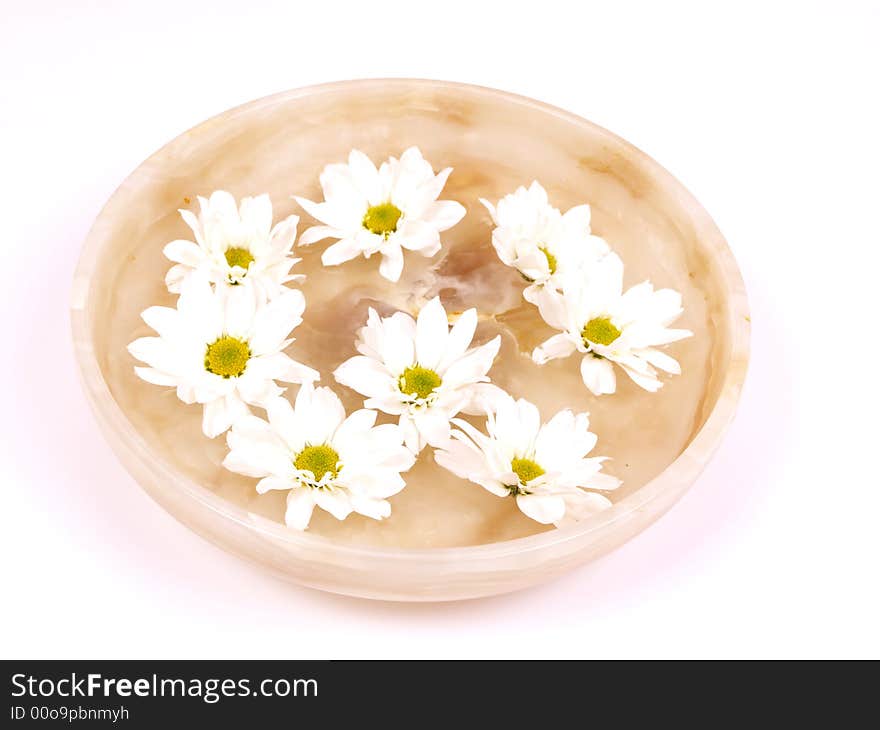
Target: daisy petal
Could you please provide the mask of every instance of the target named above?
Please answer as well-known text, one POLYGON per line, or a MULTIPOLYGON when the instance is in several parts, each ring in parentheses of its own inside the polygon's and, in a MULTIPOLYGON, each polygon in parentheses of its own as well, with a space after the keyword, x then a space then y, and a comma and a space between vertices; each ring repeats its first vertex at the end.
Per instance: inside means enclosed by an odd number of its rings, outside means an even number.
POLYGON ((552 524, 562 519, 566 510, 565 500, 559 495, 519 494, 516 498, 517 505, 525 515, 542 524, 552 524))
POLYGON ((372 410, 361 409, 349 415, 336 431, 333 437, 332 445, 344 461, 347 453, 359 451, 363 444, 369 439, 369 435, 375 424, 377 413, 372 410))
POLYGON ((333 515, 338 520, 344 520, 353 511, 349 500, 347 496, 341 492, 337 491, 329 491, 321 489, 317 489, 313 491, 313 498, 317 506, 333 515))
POLYGON ((385 245, 382 250, 382 257, 380 262, 379 271, 380 275, 391 282, 397 282, 402 273, 404 262, 403 253, 399 245, 385 245))
POLYGON ((498 224, 495 207, 491 202, 483 198, 479 198, 479 202, 486 208, 489 213, 493 223, 498 224))
POLYGON ((338 238, 342 237, 342 233, 337 229, 330 226, 321 225, 317 226, 313 226, 305 230, 300 236, 298 243, 301 246, 307 246, 324 239, 329 238, 338 238))
POLYGON ((264 357, 260 359, 267 359, 271 361, 273 374, 272 379, 276 379, 286 383, 293 383, 300 384, 307 383, 312 383, 320 380, 320 373, 314 369, 293 359, 284 353, 279 352, 264 357))
POLYGON ((272 227, 273 213, 271 201, 267 194, 262 194, 255 197, 246 197, 241 200, 239 211, 242 224, 255 238, 268 239, 272 227))
MULTIPOLYGON (((224 320, 223 333, 246 340, 250 339, 257 307, 256 295, 252 286, 241 286, 226 287, 224 297, 224 320)), ((255 351, 252 343, 250 348, 255 351)))
POLYGON ((253 367, 254 361, 250 360, 245 373, 238 377, 235 382, 235 387, 242 401, 252 405, 263 406, 271 400, 281 395, 283 391, 273 380, 256 374, 253 367))
POLYGON ((423 215, 423 220, 441 232, 453 227, 463 219, 467 212, 464 206, 455 201, 436 201, 427 208, 423 215))
POLYGON ((350 499, 352 509, 359 514, 377 520, 385 519, 391 515, 391 506, 388 501, 381 499, 377 499, 364 496, 357 494, 353 494, 350 499))
POLYGON ((192 241, 184 240, 176 240, 167 244, 163 249, 163 254, 170 260, 194 268, 200 265, 205 260, 205 253, 202 248, 192 241))
MULTIPOLYGON (((566 409, 559 412, 542 427, 535 442, 536 461, 549 471, 565 471, 576 467, 595 446, 597 442, 597 436, 589 431, 589 420, 586 414, 579 414, 576 418, 572 411, 566 409)), ((601 467, 601 462, 594 462, 594 470, 601 467)))
POLYGON ((566 329, 568 324, 569 315, 566 300, 562 295, 546 287, 540 295, 535 297, 536 301, 534 302, 538 308, 541 316, 547 324, 556 329, 566 329))
POLYGON ((500 403, 510 398, 509 394, 501 388, 491 383, 477 383, 464 387, 467 397, 462 403, 459 410, 466 415, 486 415, 497 411, 500 403))
POLYGON ((462 313, 449 332, 444 353, 437 367, 438 372, 443 373, 456 360, 464 355, 471 343, 478 323, 477 309, 471 308, 462 313))
POLYGON ((295 454, 302 450, 308 438, 308 422, 299 415, 287 399, 279 397, 266 403, 265 406, 270 425, 273 430, 285 444, 291 454, 295 454))
POLYGON ((436 227, 420 220, 404 222, 393 236, 394 241, 400 246, 412 251, 419 251, 437 248, 440 242, 439 234, 436 227))
POLYGON ((223 466, 231 471, 253 477, 263 477, 274 475, 288 478, 293 472, 290 451, 280 437, 266 421, 255 416, 240 417, 227 434, 227 443, 230 450, 223 462, 223 466))
POLYGON ((232 424, 234 416, 236 415, 235 410, 229 407, 230 401, 224 397, 217 398, 204 404, 203 409, 202 431, 209 438, 214 438, 228 430, 232 424))
POLYGON ((298 420, 307 425, 309 437, 315 444, 329 443, 337 429, 345 419, 345 412, 339 397, 328 387, 313 388, 310 384, 304 384, 300 389, 296 400, 295 409, 298 420))
MULTIPOLYGON (((488 472, 486 462, 481 451, 470 442, 459 438, 451 439, 445 444, 434 451, 434 458, 439 465, 461 478, 473 481, 490 476, 488 472)), ((500 495, 506 496, 506 490, 500 495)))
POLYGON ((148 308, 141 313, 141 317, 145 323, 153 329, 163 338, 173 338, 181 335, 180 319, 177 310, 173 308, 161 306, 153 306, 148 308))
POLYGON ((176 264, 169 269, 165 277, 165 284, 169 292, 179 294, 184 281, 193 271, 193 269, 183 264, 176 264))
POLYGON ((292 489, 288 494, 285 515, 285 522, 287 526, 299 530, 305 530, 308 526, 314 509, 315 503, 312 490, 308 488, 300 488, 298 489, 292 489))
POLYGON ((409 315, 402 312, 398 312, 382 321, 382 339, 379 353, 389 372, 393 376, 399 375, 407 367, 413 364, 416 360, 416 322, 409 315))
POLYGON ((685 329, 667 329, 669 328, 663 330, 661 334, 654 338, 651 344, 656 345, 660 345, 672 343, 693 336, 693 332, 685 329))
POLYGON ((340 365, 333 373, 334 377, 339 383, 348 387, 363 395, 370 397, 382 397, 387 395, 393 390, 393 378, 385 367, 374 359, 365 356, 359 355, 351 358, 340 365))
POLYGON ((681 373, 681 367, 677 360, 664 353, 654 349, 644 349, 637 354, 652 365, 668 373, 677 375, 681 373))
POLYGON ((299 216, 295 215, 291 215, 279 222, 271 229, 268 241, 268 249, 274 253, 285 255, 290 253, 296 239, 297 229, 299 221, 299 216))
MULTIPOLYGON (((256 491, 260 494, 265 494, 270 491, 276 490, 281 491, 287 491, 297 486, 296 481, 290 478, 275 476, 268 476, 261 479, 256 485, 256 491)), ((226 461, 223 465, 226 466, 226 461)))
POLYGON ((176 386, 178 383, 178 378, 164 373, 156 369, 147 367, 135 366, 134 370, 139 377, 147 382, 161 386, 176 386))
POLYGON ((436 370, 446 350, 449 328, 447 316, 438 296, 434 298, 424 306, 419 313, 417 320, 416 338, 415 343, 416 357, 418 364, 425 368, 436 370))
POLYGON ((127 346, 128 351, 133 357, 146 363, 157 370, 171 374, 180 370, 181 364, 172 346, 165 340, 159 337, 143 337, 134 341, 127 346))
POLYGON ((489 342, 481 346, 472 349, 464 356, 451 365, 442 375, 444 387, 455 388, 465 384, 474 383, 486 379, 486 375, 499 351, 501 340, 500 334, 489 342))
POLYGON ((407 407, 401 402, 399 392, 393 393, 387 397, 379 398, 368 398, 364 400, 364 408, 376 410, 391 415, 395 415, 399 416, 407 411, 407 407))
POLYGON ((182 285, 177 307, 183 318, 193 324, 193 329, 198 331, 206 343, 211 342, 222 335, 224 322, 222 298, 215 295, 207 276, 196 270, 192 275, 188 276, 182 285))
POLYGON ((348 165, 355 185, 364 197, 373 205, 383 202, 382 197, 378 171, 375 165, 369 157, 359 150, 352 150, 349 155, 348 165))
POLYGON ((402 413, 399 419, 399 427, 403 435, 405 445, 412 453, 417 454, 421 451, 425 443, 412 417, 407 413, 402 413))
POLYGON ((444 413, 436 409, 427 408, 426 410, 416 413, 413 418, 416 427, 423 438, 431 445, 437 447, 445 445, 448 442, 450 433, 450 427, 448 416, 444 413))
POLYGON ((336 266, 353 259, 361 254, 362 250, 356 238, 352 237, 348 237, 340 240, 328 247, 323 253, 321 258, 323 266, 336 266))
POLYGON ((612 502, 602 495, 591 492, 579 491, 579 496, 569 496, 565 499, 566 505, 565 514, 559 519, 555 521, 556 527, 562 527, 587 518, 593 515, 612 507, 612 502))
POLYGON ((320 176, 320 183, 326 200, 333 208, 333 220, 321 219, 336 226, 347 229, 359 225, 368 205, 367 198, 356 184, 352 170, 348 164, 342 163, 335 163, 326 165, 320 176))
POLYGON ((571 207, 562 217, 562 221, 568 230, 579 233, 585 234, 590 232, 591 216, 591 207, 586 204, 571 207))
MULTIPOLYGON (((305 298, 301 291, 293 289, 285 289, 282 293, 260 308, 253 317, 252 334, 249 341, 249 345, 253 353, 260 355, 277 351, 293 329, 297 327, 302 321, 302 317, 305 307, 305 298)), ((238 289, 244 287, 234 287, 238 289)))
POLYGON ((612 364, 609 360, 595 357, 591 354, 586 354, 582 360, 580 369, 582 378, 586 386, 594 395, 613 394, 616 390, 616 379, 612 364))
POLYGON ((621 366, 624 371, 638 386, 650 392, 655 392, 661 388, 663 384, 655 375, 641 373, 630 367, 625 366, 621 366))
POLYGON ((178 211, 185 223, 189 226, 193 233, 199 246, 205 246, 204 237, 201 224, 197 216, 191 211, 183 209, 179 209, 178 211))
POLYGON ((538 365, 542 365, 551 360, 567 357, 576 351, 577 348, 571 337, 566 333, 561 333, 551 337, 535 349, 532 354, 533 361, 538 365))

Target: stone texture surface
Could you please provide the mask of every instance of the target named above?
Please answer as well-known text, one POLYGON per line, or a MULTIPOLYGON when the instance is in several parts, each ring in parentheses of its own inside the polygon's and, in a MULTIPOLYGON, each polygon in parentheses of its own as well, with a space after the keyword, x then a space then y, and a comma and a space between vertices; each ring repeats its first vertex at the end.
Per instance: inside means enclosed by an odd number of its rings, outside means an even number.
MULTIPOLYGON (((417 590, 403 579, 411 563, 399 567, 402 589, 384 590, 375 576, 361 588, 340 586, 335 573, 310 574, 303 557, 313 548, 324 562, 334 562, 320 538, 284 535, 270 525, 283 517, 283 494, 256 495, 252 480, 223 470, 224 439, 208 440, 200 434, 200 408, 182 405, 172 392, 137 380, 125 344, 150 332, 137 316, 148 304, 174 304, 161 282, 168 263, 160 252, 165 242, 189 234, 176 209, 193 205, 196 196, 222 187, 237 196, 269 192, 278 217, 297 211, 303 227, 313 222, 289 198, 293 193, 320 200, 318 176, 325 163, 342 160, 354 146, 378 160, 416 143, 436 168, 455 167, 442 197, 460 201, 469 211, 464 221, 444 235, 445 249, 432 260, 408 253, 401 283, 392 286, 377 274, 378 260, 358 260, 330 270, 320 267, 321 242, 301 251, 307 311, 290 354, 322 371, 322 384, 333 386, 350 409, 360 406, 360 397, 332 381, 331 370, 353 353, 354 334, 372 305, 384 313, 398 308, 413 312, 436 293, 452 311, 475 305, 482 314, 477 343, 502 333, 504 345, 491 375, 501 386, 538 404, 546 418, 563 406, 590 412, 599 452, 613 458, 606 468, 624 481, 611 514, 592 519, 564 549, 548 550, 544 578, 577 559, 573 551, 580 539, 580 560, 608 549, 651 520, 681 492, 700 469, 731 416, 745 370, 748 325, 742 284, 722 237, 701 208, 665 171, 622 140, 586 122, 528 100, 473 87, 417 81, 389 81, 330 85, 282 94, 232 110, 189 131, 149 159, 120 188, 103 211, 88 239, 75 286, 74 325, 87 387, 113 444, 145 487, 185 521, 229 547, 308 583, 359 594, 395 597, 455 597, 501 590, 538 579, 521 566, 499 583, 487 579, 438 596, 436 588, 417 590), (536 367, 526 354, 552 332, 522 298, 519 276, 498 261, 490 244, 491 220, 476 198, 494 199, 533 179, 540 180, 560 209, 587 201, 593 208, 593 232, 606 238, 627 264, 627 286, 649 278, 659 287, 673 287, 683 293, 685 313, 677 325, 694 330, 696 336, 668 348, 684 368, 655 395, 640 390, 621 373, 616 396, 592 397, 580 381, 576 357, 536 367), (241 524, 258 524, 259 539, 196 513, 195 501, 213 500, 204 490, 222 498, 211 503, 241 524), (621 526, 613 536, 600 534, 614 519, 621 526)), ((309 531, 337 545, 425 548, 490 544, 530 535, 545 529, 520 515, 512 501, 500 499, 437 468, 427 448, 408 477, 408 488, 392 499, 393 516, 382 524, 358 516, 341 523, 318 511, 309 531)), ((367 580, 366 573, 349 563, 342 569, 347 581, 367 580)))

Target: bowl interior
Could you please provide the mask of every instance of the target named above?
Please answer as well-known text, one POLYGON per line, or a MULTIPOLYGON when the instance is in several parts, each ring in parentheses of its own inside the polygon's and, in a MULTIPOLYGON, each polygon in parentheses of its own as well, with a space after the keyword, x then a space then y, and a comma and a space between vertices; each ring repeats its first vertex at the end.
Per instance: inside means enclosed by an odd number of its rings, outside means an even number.
MULTIPOLYGON (((352 353, 355 333, 372 305, 384 313, 399 309, 414 312, 436 293, 450 310, 476 307, 481 315, 476 342, 502 334, 502 352, 491 374, 499 385, 538 404, 545 420, 563 407, 589 412, 599 443, 594 453, 612 457, 605 469, 625 482, 610 498, 617 503, 631 497, 679 458, 708 419, 729 377, 735 326, 728 258, 718 256, 724 242, 700 208, 665 171, 626 143, 594 125, 533 102, 479 88, 430 82, 386 81, 326 86, 279 95, 234 109, 187 132, 151 157, 116 192, 90 235, 81 289, 87 347, 110 397, 109 407, 118 408, 134 429, 143 455, 222 499, 230 508, 283 522, 284 494, 256 495, 255 480, 224 471, 225 438, 209 440, 200 433, 201 407, 183 405, 173 392, 138 380, 125 345, 137 337, 154 334, 138 317, 147 306, 175 304, 162 282, 169 263, 161 254, 165 242, 190 236, 176 209, 194 207, 196 197, 222 188, 237 196, 270 193, 277 219, 294 212, 301 215, 300 231, 314 222, 290 199, 295 194, 320 201, 319 174, 325 164, 342 160, 356 147, 378 161, 416 144, 435 168, 454 167, 442 198, 457 200, 467 208, 467 218, 444 235, 444 251, 431 261, 408 253, 402 281, 394 287, 379 277, 377 259, 355 261, 336 268, 321 268, 320 255, 327 241, 300 251, 307 310, 289 354, 317 368, 350 409, 361 407, 362 398, 333 382, 331 371, 352 353), (656 395, 641 390, 620 373, 617 395, 595 398, 582 386, 577 356, 536 367, 526 355, 553 332, 521 298, 522 280, 498 261, 491 246, 491 221, 477 198, 495 199, 539 179, 558 208, 590 203, 593 232, 605 238, 626 262, 626 286, 645 280, 682 292, 685 312, 675 326, 691 329, 696 336, 668 348, 681 363, 683 375, 668 378, 656 395)), ((414 548, 479 545, 520 538, 548 529, 522 516, 512 500, 499 498, 438 468, 428 447, 407 477, 408 487, 392 499, 392 517, 380 523, 354 515, 342 523, 317 510, 309 531, 346 544, 414 548)))

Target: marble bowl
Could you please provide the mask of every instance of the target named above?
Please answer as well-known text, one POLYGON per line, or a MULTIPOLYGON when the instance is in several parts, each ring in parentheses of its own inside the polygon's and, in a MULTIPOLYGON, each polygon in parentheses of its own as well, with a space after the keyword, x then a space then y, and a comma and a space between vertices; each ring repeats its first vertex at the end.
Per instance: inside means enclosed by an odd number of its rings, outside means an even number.
MULTIPOLYGON (((281 93, 225 112, 181 135, 149 158, 122 183, 99 215, 86 240, 75 276, 72 317, 76 354, 89 400, 112 448, 142 487, 178 520, 225 549, 301 584, 354 596, 401 601, 455 600, 506 592, 546 580, 612 550, 656 520, 684 493, 706 464, 733 417, 747 365, 749 328, 746 296, 738 268, 722 236, 703 208, 666 170, 627 142, 579 117, 532 100, 487 88, 425 80, 364 80, 330 84, 281 93), (199 431, 200 408, 183 406, 173 393, 137 380, 125 344, 149 332, 137 315, 150 304, 174 304, 164 287, 163 244, 188 234, 177 213, 198 195, 225 188, 237 196, 269 192, 278 217, 298 211, 292 193, 319 199, 317 177, 325 163, 342 160, 353 146, 380 160, 416 143, 436 167, 455 167, 443 197, 461 201, 469 211, 464 221, 444 237, 448 254, 440 263, 409 263, 394 308, 416 307, 415 297, 439 292, 447 305, 475 306, 504 338, 499 375, 505 387, 540 403, 542 410, 566 406, 589 411, 601 454, 612 456, 607 470, 624 480, 611 509, 567 529, 547 529, 522 517, 513 504, 440 471, 426 453, 409 475, 407 489, 392 499, 393 517, 380 523, 355 516, 342 523, 318 512, 308 533, 297 532, 282 525, 283 495, 256 495, 252 481, 221 469, 225 439, 205 439, 199 431), (593 232, 606 238, 627 264, 627 286, 647 278, 682 292, 686 312, 678 324, 696 332, 673 351, 684 371, 656 394, 642 392, 621 376, 619 394, 593 399, 577 381, 575 358, 536 369, 521 355, 548 334, 491 252, 489 219, 476 198, 496 198, 533 179, 541 180, 560 209, 587 201, 593 208, 593 232)), ((393 295, 376 289, 375 262, 353 262, 326 274, 317 265, 323 244, 305 254, 309 307, 293 348, 305 347, 317 362, 292 352, 321 370, 323 383, 333 385, 329 372, 342 359, 365 310, 362 302, 393 295)), ((358 405, 350 393, 345 405, 358 405)))

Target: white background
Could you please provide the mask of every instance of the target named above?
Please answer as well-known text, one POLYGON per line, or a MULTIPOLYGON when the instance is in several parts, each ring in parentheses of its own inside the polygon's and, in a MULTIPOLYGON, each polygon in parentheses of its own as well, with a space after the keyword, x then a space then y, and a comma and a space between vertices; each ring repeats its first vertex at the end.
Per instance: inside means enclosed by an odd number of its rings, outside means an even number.
POLYGON ((61 2, 0 0, 0 254, 2 318, 2 455, 0 653, 5 657, 767 657, 880 656, 878 572, 880 517, 878 454, 880 202, 880 3, 862 2, 721 4, 661 2, 330 2, 61 2), (742 267, 752 306, 753 358, 738 418, 716 458, 690 492, 668 515, 617 552, 550 584, 509 596, 447 605, 394 605, 338 597, 280 583, 200 540, 152 503, 121 468, 100 436, 79 389, 71 351, 67 308, 72 270, 89 225, 116 186, 141 160, 185 129, 235 104, 291 87, 363 76, 413 76, 467 81, 518 92, 564 107, 615 131, 652 155, 688 186, 719 223, 742 267))

